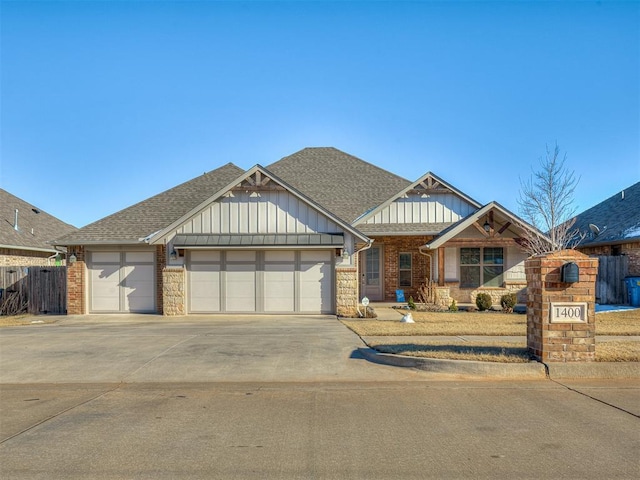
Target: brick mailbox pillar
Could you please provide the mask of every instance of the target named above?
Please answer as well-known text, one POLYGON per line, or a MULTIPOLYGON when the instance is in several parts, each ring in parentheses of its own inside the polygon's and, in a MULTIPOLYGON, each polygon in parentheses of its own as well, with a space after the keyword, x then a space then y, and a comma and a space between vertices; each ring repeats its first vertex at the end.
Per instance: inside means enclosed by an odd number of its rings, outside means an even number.
POLYGON ((595 360, 595 285, 599 259, 589 257, 574 250, 564 250, 531 257, 525 261, 527 284, 527 341, 528 349, 540 362, 578 362, 595 360))

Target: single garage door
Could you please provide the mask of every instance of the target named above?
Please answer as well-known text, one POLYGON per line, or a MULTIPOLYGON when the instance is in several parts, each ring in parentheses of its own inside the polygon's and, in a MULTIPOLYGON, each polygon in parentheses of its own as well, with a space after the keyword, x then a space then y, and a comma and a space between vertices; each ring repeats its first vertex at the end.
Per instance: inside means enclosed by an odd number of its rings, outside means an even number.
POLYGON ((143 313, 155 312, 155 271, 154 252, 90 252, 88 265, 90 285, 90 299, 89 312, 94 313, 118 313, 122 312, 143 313))
POLYGON ((333 250, 286 251, 276 250, 255 251, 239 250, 219 251, 193 250, 189 253, 188 265, 189 273, 189 286, 188 301, 190 313, 214 313, 218 312, 241 313, 333 313, 333 250))

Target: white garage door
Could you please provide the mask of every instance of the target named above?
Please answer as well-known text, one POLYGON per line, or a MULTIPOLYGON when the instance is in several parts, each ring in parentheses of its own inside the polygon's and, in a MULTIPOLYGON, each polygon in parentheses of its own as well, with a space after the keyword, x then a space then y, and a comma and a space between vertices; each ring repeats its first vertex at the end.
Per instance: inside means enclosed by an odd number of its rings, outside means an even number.
POLYGON ((333 313, 333 271, 332 260, 333 250, 327 251, 204 251, 194 250, 189 253, 189 283, 188 304, 190 313, 214 313, 218 312, 241 313, 333 313))
POLYGON ((155 273, 154 252, 90 252, 88 265, 90 286, 90 299, 89 312, 94 313, 124 312, 147 313, 156 311, 155 300, 155 273))

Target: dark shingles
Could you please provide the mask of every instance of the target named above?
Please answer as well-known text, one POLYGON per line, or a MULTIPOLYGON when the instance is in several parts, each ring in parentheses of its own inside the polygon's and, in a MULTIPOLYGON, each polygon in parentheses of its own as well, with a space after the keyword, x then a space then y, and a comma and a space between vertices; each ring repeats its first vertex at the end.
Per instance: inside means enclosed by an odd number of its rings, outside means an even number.
POLYGON ((274 163, 266 168, 293 187, 346 222, 351 223, 364 213, 384 202, 412 183, 405 179, 332 147, 314 147, 301 150, 274 163))
POLYGON ((0 245, 17 247, 53 250, 53 246, 48 242, 58 237, 77 230, 75 227, 66 223, 0 188, 0 245), (18 212, 18 230, 14 229, 15 215, 16 208, 18 212))
POLYGON ((230 163, 223 166, 104 218, 86 226, 74 233, 57 239, 57 243, 64 245, 82 244, 89 242, 136 242, 166 227, 208 199, 244 172, 241 168, 230 163))
POLYGON ((591 244, 622 241, 628 241, 634 238, 640 238, 640 181, 578 215, 573 228, 578 228, 580 232, 586 234, 586 239, 580 244, 584 246, 591 244), (597 226, 600 232, 597 236, 592 233, 589 224, 597 226))

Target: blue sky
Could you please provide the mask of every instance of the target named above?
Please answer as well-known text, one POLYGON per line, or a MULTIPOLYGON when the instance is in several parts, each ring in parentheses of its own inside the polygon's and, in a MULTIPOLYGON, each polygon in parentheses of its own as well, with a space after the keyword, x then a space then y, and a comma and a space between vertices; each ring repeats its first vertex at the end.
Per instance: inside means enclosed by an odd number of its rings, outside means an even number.
POLYGON ((574 197, 578 213, 640 180, 640 2, 303 2, 1 1, 1 134, 0 187, 69 223, 82 226, 231 161, 242 168, 269 164, 306 146, 333 146, 413 181, 430 170, 481 203, 495 200, 518 214, 519 179, 528 177, 549 145, 558 144, 567 157, 566 166, 581 178, 574 197))

